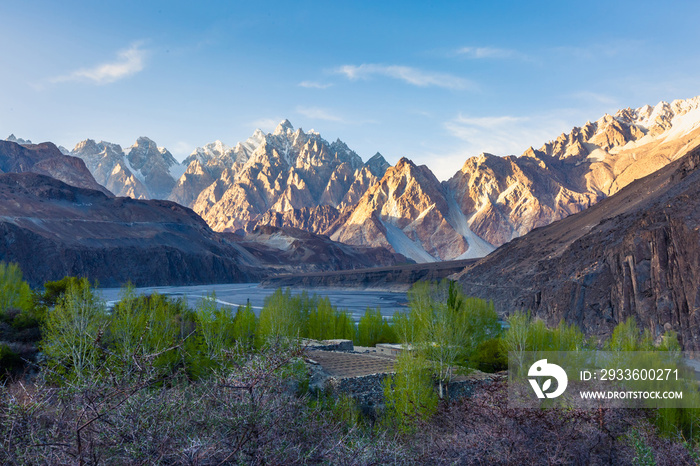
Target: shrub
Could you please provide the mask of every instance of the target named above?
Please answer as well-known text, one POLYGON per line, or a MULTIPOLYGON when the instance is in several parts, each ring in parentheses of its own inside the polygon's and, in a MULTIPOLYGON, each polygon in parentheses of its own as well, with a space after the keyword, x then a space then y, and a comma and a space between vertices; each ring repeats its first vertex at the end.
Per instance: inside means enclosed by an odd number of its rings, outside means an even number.
POLYGON ((508 357, 507 353, 503 351, 503 344, 500 338, 495 338, 483 342, 479 344, 474 354, 469 360, 470 366, 475 368, 484 372, 493 373, 508 369, 508 357))
POLYGON ((249 349, 253 347, 258 326, 258 320, 249 302, 246 306, 239 306, 233 321, 233 338, 242 346, 249 349))
POLYGON ((8 345, 4 344, 0 344, 0 380, 12 373, 16 371, 22 367, 22 361, 19 355, 11 349, 8 345))
POLYGON ((14 308, 26 311, 32 307, 32 293, 29 286, 22 278, 22 273, 19 267, 13 263, 7 264, 4 262, 0 262, 0 316, 4 314, 9 308, 14 308))
POLYGON ((395 375, 386 378, 383 383, 384 398, 386 406, 384 422, 401 433, 406 434, 414 432, 418 423, 427 421, 436 412, 438 399, 434 389, 430 373, 430 367, 423 357, 404 350, 397 359, 395 367, 396 371, 395 375))
POLYGON ((42 333, 41 349, 45 354, 50 367, 58 374, 65 376, 67 381, 81 383, 88 379, 97 377, 100 355, 101 357, 100 341, 107 324, 107 316, 104 304, 91 287, 87 279, 81 279, 76 282, 70 283, 65 293, 59 298, 55 308, 48 313, 42 333))
POLYGON ((638 327, 635 317, 630 317, 624 322, 622 322, 615 327, 607 346, 612 351, 650 351, 655 349, 650 331, 646 329, 642 332, 638 327))
POLYGON ((204 340, 207 354, 209 358, 215 361, 221 361, 225 351, 233 347, 235 343, 234 326, 234 317, 230 308, 226 307, 219 308, 216 299, 215 292, 202 298, 198 303, 195 311, 197 327, 204 340))

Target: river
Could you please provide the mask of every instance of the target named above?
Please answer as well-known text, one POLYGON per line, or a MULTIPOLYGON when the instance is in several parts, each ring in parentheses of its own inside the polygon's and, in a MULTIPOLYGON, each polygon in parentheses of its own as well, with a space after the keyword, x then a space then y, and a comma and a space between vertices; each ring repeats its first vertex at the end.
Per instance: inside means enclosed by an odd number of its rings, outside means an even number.
MULTIPOLYGON (((136 294, 151 294, 155 292, 166 296, 175 298, 186 297, 190 305, 194 305, 204 296, 214 291, 218 302, 223 306, 229 306, 234 309, 240 305, 244 305, 249 301, 255 312, 259 315, 266 297, 274 293, 274 289, 259 287, 259 283, 246 283, 244 284, 223 284, 188 286, 170 286, 135 288, 136 294)), ((368 307, 373 308, 379 307, 382 315, 389 318, 396 312, 407 312, 407 292, 375 291, 368 291, 356 289, 324 288, 315 289, 293 288, 291 294, 296 295, 304 291, 321 296, 328 296, 332 304, 339 309, 348 311, 357 322, 368 307)), ((103 288, 99 291, 109 307, 120 299, 121 288, 103 288)))

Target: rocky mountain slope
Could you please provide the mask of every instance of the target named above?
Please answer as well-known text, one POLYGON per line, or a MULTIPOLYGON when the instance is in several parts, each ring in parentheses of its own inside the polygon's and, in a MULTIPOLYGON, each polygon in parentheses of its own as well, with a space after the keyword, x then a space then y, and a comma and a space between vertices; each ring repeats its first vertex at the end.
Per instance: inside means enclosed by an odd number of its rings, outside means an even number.
POLYGON ((392 169, 379 153, 365 163, 340 140, 330 144, 317 133, 295 130, 286 119, 270 134, 257 130, 250 138, 230 148, 219 140, 196 149, 180 166, 167 151, 144 137, 124 152, 119 145, 89 140, 79 143, 71 154, 82 157, 97 180, 117 194, 138 198, 167 198, 194 209, 216 232, 252 231, 259 226, 293 227, 328 236, 350 245, 384 247, 419 262, 482 257, 501 245, 534 229, 588 208, 634 181, 663 167, 700 142, 700 97, 632 109, 628 108, 573 129, 537 149, 529 148, 520 157, 485 154, 469 158, 458 172, 446 182, 439 182, 427 167, 418 166, 403 158, 392 169))
POLYGON ((497 247, 532 230, 581 211, 618 191, 631 182, 655 171, 672 161, 700 142, 700 97, 617 112, 614 116, 606 115, 545 144, 538 151, 530 147, 521 157, 484 154, 468 159, 460 171, 449 180, 440 184, 422 168, 403 158, 377 185, 368 190, 348 216, 326 230, 335 239, 351 244, 362 244, 389 247, 417 261, 445 260, 484 256, 497 247))
POLYGON ((130 280, 137 285, 159 285, 225 283, 257 280, 276 272, 299 272, 392 265, 405 262, 405 258, 382 249, 361 248, 333 243, 328 238, 301 231, 275 229, 259 230, 243 239, 233 234, 216 233, 193 211, 170 201, 154 200, 136 200, 126 197, 113 198, 100 191, 74 187, 52 178, 32 173, 0 173, 0 261, 19 263, 28 281, 34 286, 69 275, 86 276, 106 286, 118 286, 130 280))
POLYGON ((90 139, 79 142, 70 154, 83 159, 97 181, 119 196, 126 196, 138 199, 164 199, 169 196, 184 168, 173 157, 167 149, 157 146, 155 142, 145 137, 140 137, 133 145, 124 151, 120 145, 102 141, 98 143, 90 139))
POLYGON ((685 350, 700 350, 700 148, 696 147, 682 157, 650 175, 633 182, 615 194, 584 211, 535 230, 506 244, 487 257, 466 268, 458 277, 467 294, 493 300, 500 313, 529 309, 553 326, 563 319, 576 323, 591 335, 608 335, 616 324, 633 315, 657 337, 667 330, 676 330, 685 350))
POLYGON ((74 186, 100 191, 109 196, 113 196, 109 191, 97 183, 88 169, 81 159, 64 155, 53 143, 32 144, 28 141, 20 140, 23 144, 10 141, 10 139, 16 139, 12 134, 8 140, 0 141, 0 173, 22 173, 27 172, 45 175, 52 177, 74 186))
POLYGON ((244 143, 239 143, 233 150, 224 146, 206 147, 193 153, 187 170, 178 182, 172 198, 184 201, 194 198, 193 192, 213 180, 208 186, 197 195, 192 207, 217 231, 251 231, 257 226, 268 222, 282 226, 305 226, 310 232, 322 233, 330 218, 336 218, 345 207, 352 204, 373 184, 382 176, 388 165, 379 153, 366 163, 340 140, 330 144, 315 132, 304 133, 301 129, 295 130, 286 119, 272 133, 266 134, 258 131, 244 143), (320 225, 316 224, 315 212, 326 212, 320 225), (299 219, 288 224, 285 219, 299 219))

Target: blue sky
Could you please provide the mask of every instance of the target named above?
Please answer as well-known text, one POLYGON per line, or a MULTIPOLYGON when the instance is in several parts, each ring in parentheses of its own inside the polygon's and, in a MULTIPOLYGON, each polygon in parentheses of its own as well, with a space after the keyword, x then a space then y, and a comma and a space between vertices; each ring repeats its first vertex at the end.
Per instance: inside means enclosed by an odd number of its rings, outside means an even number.
POLYGON ((35 142, 49 140, 70 148, 85 137, 129 145, 139 136, 148 136, 183 160, 194 148, 219 139, 230 145, 248 137, 256 127, 270 132, 284 117, 305 130, 316 129, 328 140, 342 139, 365 160, 379 151, 393 164, 403 155, 429 167, 443 180, 455 173, 467 158, 483 151, 504 155, 522 153, 609 111, 700 95, 700 28, 696 27, 700 9, 698 2, 520 2, 358 2, 72 2, 3 1, 0 5, 0 57, 0 138, 12 133, 35 142))

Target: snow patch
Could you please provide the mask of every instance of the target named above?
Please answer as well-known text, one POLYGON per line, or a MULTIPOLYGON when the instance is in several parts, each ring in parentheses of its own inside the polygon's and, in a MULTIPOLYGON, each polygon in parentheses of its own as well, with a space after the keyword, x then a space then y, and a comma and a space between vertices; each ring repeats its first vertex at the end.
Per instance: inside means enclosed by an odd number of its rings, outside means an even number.
POLYGON ((420 244, 415 242, 408 238, 404 232, 396 226, 386 222, 382 221, 387 231, 387 239, 392 247, 397 253, 402 254, 418 263, 435 262, 438 260, 428 253, 420 244))
POLYGON ((123 160, 127 168, 141 183, 145 185, 145 177, 141 171, 134 168, 131 164, 128 158, 129 157, 124 157, 123 160))
POLYGON ((483 257, 491 253, 495 247, 475 234, 470 228, 470 226, 475 214, 472 214, 468 220, 457 204, 453 193, 447 196, 448 204, 448 215, 446 219, 451 226, 466 240, 469 245, 468 250, 452 260, 476 258, 483 257))
POLYGON ((587 161, 594 162, 600 162, 605 160, 607 155, 607 153, 603 150, 599 148, 594 149, 596 150, 591 151, 587 157, 586 158, 587 161))
POLYGON ((691 132, 700 127, 700 108, 691 110, 683 115, 676 115, 671 121, 672 126, 670 130, 666 132, 664 142, 667 142, 683 135, 691 132))

